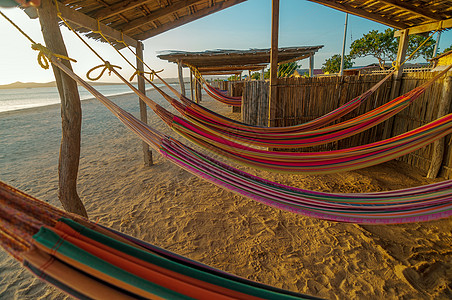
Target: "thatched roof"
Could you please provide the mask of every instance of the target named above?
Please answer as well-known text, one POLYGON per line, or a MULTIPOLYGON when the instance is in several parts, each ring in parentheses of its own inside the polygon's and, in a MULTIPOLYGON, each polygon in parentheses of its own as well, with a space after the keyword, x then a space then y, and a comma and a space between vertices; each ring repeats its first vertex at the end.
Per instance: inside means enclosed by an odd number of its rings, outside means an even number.
MULTIPOLYGON (((232 6, 242 3, 247 0, 128 0, 124 1, 118 0, 58 0, 61 4, 65 5, 63 14, 70 19, 73 23, 78 25, 79 31, 86 32, 97 30, 97 20, 111 28, 104 27, 105 31, 112 30, 113 43, 123 34, 130 44, 136 44, 136 41, 146 39, 232 6)), ((397 29, 404 29, 411 28, 410 33, 424 32, 434 30, 439 27, 448 28, 452 27, 452 0, 412 0, 408 1, 400 0, 382 0, 378 1, 360 0, 308 0, 323 5, 381 23, 397 29)), ((95 33, 88 33, 91 38, 100 39, 99 35, 95 33)))
MULTIPOLYGON (((72 24, 76 24, 80 32, 87 32, 97 30, 97 20, 129 38, 136 40, 144 40, 169 30, 240 3, 247 0, 140 0, 129 0, 125 1, 111 0, 58 0, 67 7, 62 8, 63 15, 70 20, 72 24), (83 17, 82 14, 89 17, 82 21, 83 17)), ((89 37, 99 40, 101 40, 101 36, 96 33, 87 33, 89 37)), ((113 38, 112 43, 117 44, 113 38)), ((107 30, 106 26, 102 31, 107 30)), ((133 41, 129 40, 132 45, 133 41)))
POLYGON ((452 0, 408 0, 381 0, 377 1, 361 0, 308 0, 317 3, 345 12, 365 18, 398 29, 406 29, 410 28, 410 33, 423 32, 429 31, 437 29, 438 25, 444 28, 448 28, 452 27, 452 0), (429 30, 419 31, 421 26, 429 30), (426 28, 430 25, 430 28, 426 28))
MULTIPOLYGON (((198 68, 202 73, 211 70, 216 70, 216 71, 228 69, 243 70, 258 70, 264 68, 270 61, 270 49, 251 49, 249 50, 215 50, 199 52, 193 52, 173 51, 169 53, 158 55, 159 58, 171 62, 177 63, 180 61, 184 64, 189 64, 198 68)), ((278 53, 278 63, 283 63, 301 60, 309 57, 317 52, 323 45, 318 46, 290 47, 283 48, 279 48, 278 53)))

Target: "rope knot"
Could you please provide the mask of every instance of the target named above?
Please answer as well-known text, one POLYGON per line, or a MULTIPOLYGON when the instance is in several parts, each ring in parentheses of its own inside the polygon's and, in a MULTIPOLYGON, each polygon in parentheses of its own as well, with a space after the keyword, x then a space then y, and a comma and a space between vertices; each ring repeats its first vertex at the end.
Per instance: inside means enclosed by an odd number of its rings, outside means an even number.
POLYGON ((123 69, 119 66, 113 65, 111 64, 107 61, 105 61, 105 63, 94 67, 89 70, 86 75, 87 78, 92 81, 96 81, 96 80, 100 79, 107 69, 109 71, 109 75, 111 75, 111 72, 116 68, 123 69), (103 68, 99 75, 96 77, 90 77, 91 72, 92 72, 97 69, 100 69, 98 68, 103 68))
POLYGON ((149 80, 152 81, 154 80, 154 76, 158 73, 162 72, 164 70, 162 69, 158 71, 152 70, 152 69, 148 72, 143 71, 136 69, 135 71, 130 78, 129 81, 132 81, 136 75, 149 74, 149 80))
POLYGON ((56 54, 51 51, 46 47, 39 43, 33 43, 31 47, 34 50, 39 51, 39 53, 37 59, 40 66, 45 69, 49 69, 49 60, 52 56, 60 59, 64 59, 69 61, 76 62, 76 60, 63 55, 57 54, 56 54))

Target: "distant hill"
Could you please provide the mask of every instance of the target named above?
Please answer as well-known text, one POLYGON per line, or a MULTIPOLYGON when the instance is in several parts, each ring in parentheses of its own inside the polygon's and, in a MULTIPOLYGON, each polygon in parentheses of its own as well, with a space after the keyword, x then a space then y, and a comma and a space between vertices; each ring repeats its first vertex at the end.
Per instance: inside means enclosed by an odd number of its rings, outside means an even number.
MULTIPOLYGON (((54 81, 45 83, 27 82, 16 82, 9 84, 4 85, 0 85, 0 89, 8 89, 29 88, 54 87, 56 87, 56 83, 57 82, 54 81)), ((88 81, 91 85, 95 86, 104 85, 123 85, 123 83, 119 83, 99 82, 94 82, 88 81)), ((177 83, 179 82, 177 78, 167 78, 164 80, 171 84, 173 83, 177 83)), ((186 82, 190 82, 188 78, 184 78, 185 83, 186 82)), ((156 83, 161 83, 158 79, 153 82, 156 83)))

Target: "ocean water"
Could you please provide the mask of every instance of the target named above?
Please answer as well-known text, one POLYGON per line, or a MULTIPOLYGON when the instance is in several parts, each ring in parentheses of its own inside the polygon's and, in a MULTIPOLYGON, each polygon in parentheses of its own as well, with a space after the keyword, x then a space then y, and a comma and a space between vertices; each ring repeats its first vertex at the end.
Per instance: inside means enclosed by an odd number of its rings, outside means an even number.
MULTIPOLYGON (((59 95, 56 87, 41 87, 37 88, 30 88, 8 89, 0 89, 0 113, 3 112, 50 105, 60 103, 59 95)), ((112 96, 124 94, 133 92, 125 85, 99 85, 94 87, 100 92, 106 96, 112 96)), ((82 87, 78 87, 81 100, 93 98, 93 96, 82 87)))

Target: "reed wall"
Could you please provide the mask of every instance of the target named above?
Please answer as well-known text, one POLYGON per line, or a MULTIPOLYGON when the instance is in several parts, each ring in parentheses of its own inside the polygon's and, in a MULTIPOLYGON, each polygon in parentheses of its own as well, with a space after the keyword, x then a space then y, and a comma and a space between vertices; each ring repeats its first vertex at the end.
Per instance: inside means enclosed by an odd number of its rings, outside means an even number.
MULTIPOLYGON (((364 92, 381 80, 386 75, 354 75, 356 76, 297 78, 289 78, 279 79, 279 93, 275 118, 276 126, 289 126, 306 122, 321 116, 331 111, 364 92)), ((348 138, 325 145, 303 149, 302 151, 320 151, 346 148, 374 142, 384 138, 384 133, 389 134, 385 137, 397 135, 425 124, 437 118, 437 108, 444 89, 444 76, 428 88, 426 92, 417 99, 405 110, 388 120, 372 128, 348 138)), ((264 81, 244 82, 243 93, 242 118, 243 122, 254 125, 267 126, 268 120, 268 97, 269 83, 264 81)), ((341 122, 371 110, 389 101, 393 84, 389 79, 368 99, 356 110, 336 122, 341 122)), ((432 154, 432 146, 430 145, 404 156, 399 159, 426 172, 430 165, 432 154)), ((405 93, 422 84, 433 77, 434 73, 428 72, 404 73, 401 81, 400 94, 405 93)), ((447 136, 446 141, 446 148, 441 175, 447 178, 452 178, 452 157, 451 136, 447 136)), ((447 74, 452 77, 452 72, 447 74)))

